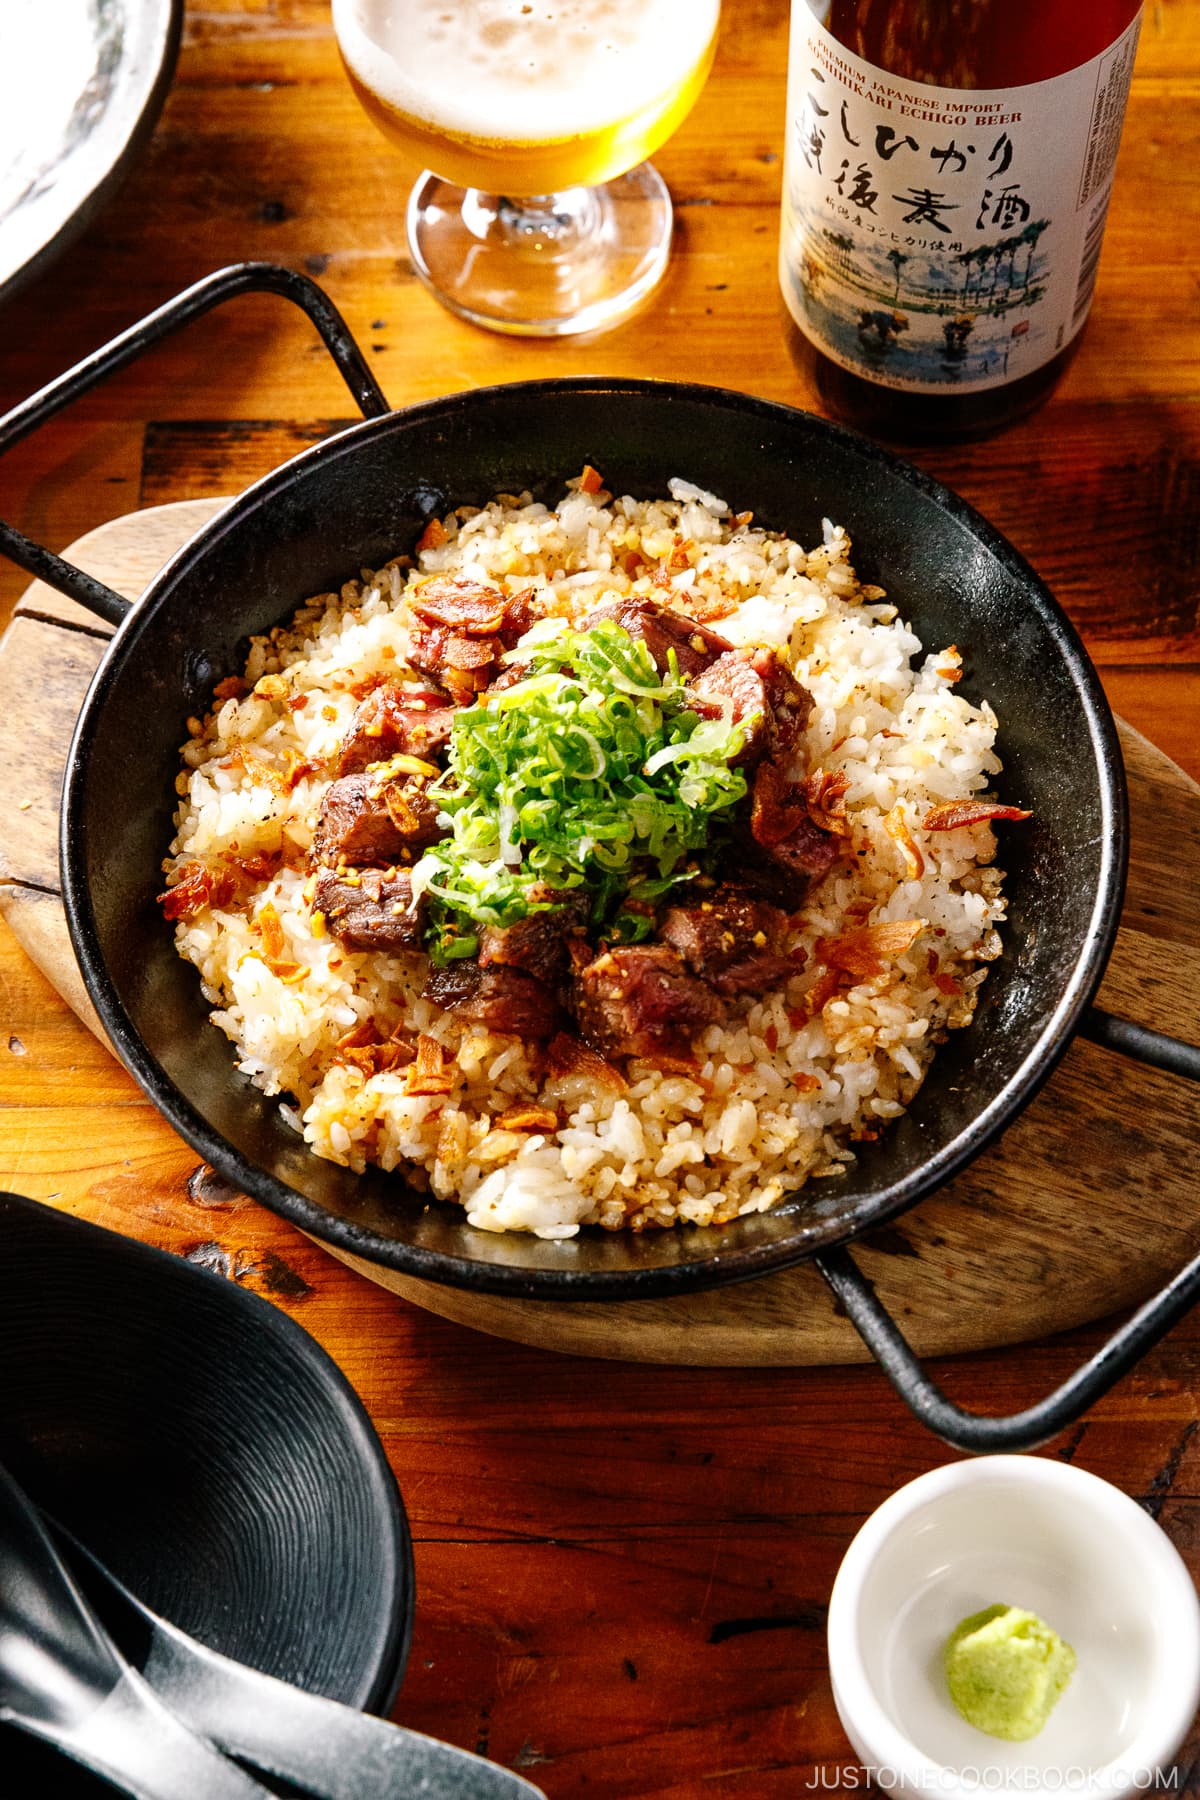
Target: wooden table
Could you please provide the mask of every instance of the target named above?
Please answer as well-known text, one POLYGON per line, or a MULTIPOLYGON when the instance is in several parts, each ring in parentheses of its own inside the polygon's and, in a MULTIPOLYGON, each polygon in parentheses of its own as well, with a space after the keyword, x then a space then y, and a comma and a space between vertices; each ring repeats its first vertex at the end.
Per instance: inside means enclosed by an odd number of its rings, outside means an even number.
MULTIPOLYGON (((365 1400, 394 1462, 415 1535, 419 1597, 413 1654, 397 1717, 527 1771, 553 1797, 782 1796, 861 1783, 832 1706, 824 1654, 823 1613, 839 1558, 865 1515, 899 1484, 949 1455, 911 1420, 875 1369, 690 1371, 583 1362, 504 1344, 430 1316, 357 1278, 289 1226, 217 1185, 0 929, 0 1174, 3 1184, 218 1267, 288 1310, 331 1351, 365 1400)), ((701 378, 803 405, 814 403, 783 343, 775 275, 787 33, 785 0, 730 0, 717 68, 695 112, 657 160, 678 202, 677 246, 667 282, 642 317, 591 343, 504 342, 457 322, 433 303, 410 272, 402 227, 409 171, 373 132, 344 82, 323 0, 190 0, 180 70, 157 132, 124 188, 76 247, 3 311, 0 407, 6 407, 200 274, 227 260, 275 258, 319 277, 362 340, 393 404, 518 377, 579 372, 701 378)), ((1200 8, 1190 0, 1152 0, 1146 17, 1092 322, 1082 351, 1054 399, 1033 419, 984 445, 915 452, 916 460, 978 504, 1043 572, 1083 631, 1117 711, 1200 777, 1200 633, 1196 231, 1200 229, 1200 8)), ((3 465, 0 513, 55 548, 117 513, 165 499, 233 491, 345 419, 346 397, 304 323, 274 301, 253 298, 200 325, 98 392, 3 465)), ((1199 1318, 1183 1325, 1048 1455, 1074 1460, 1141 1498, 1200 1572, 1199 1318)), ((1053 1386, 1102 1335, 1098 1327, 1021 1352, 982 1354, 934 1370, 956 1395, 978 1409, 1009 1410, 1053 1386)), ((25 583, 0 569, 0 623, 25 583)))

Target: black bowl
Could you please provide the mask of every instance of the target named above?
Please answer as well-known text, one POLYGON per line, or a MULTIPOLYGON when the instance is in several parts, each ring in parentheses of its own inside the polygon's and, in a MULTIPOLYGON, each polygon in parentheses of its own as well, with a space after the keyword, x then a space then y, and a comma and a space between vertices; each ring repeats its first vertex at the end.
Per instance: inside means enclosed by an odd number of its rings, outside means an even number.
POLYGON ((118 633, 90 691, 72 747, 64 792, 63 879, 72 937, 91 996, 121 1057, 180 1133, 227 1177, 308 1231, 376 1263, 456 1286, 542 1298, 628 1299, 710 1286, 779 1269, 895 1214, 956 1173, 1015 1116, 1056 1064, 1100 979, 1119 916, 1126 854, 1124 782, 1114 726, 1098 680, 1068 620, 1030 567, 971 507, 916 469, 858 436, 798 411, 722 390, 680 384, 598 379, 523 383, 457 395, 363 423, 308 451, 246 492, 174 557, 118 633), (357 1175, 312 1156, 269 1100, 236 1073, 230 1044, 210 1026, 195 970, 178 957, 156 904, 185 716, 206 708, 215 682, 243 667, 247 637, 283 620, 302 599, 412 546, 430 513, 526 488, 550 501, 588 461, 619 491, 654 497, 680 474, 804 542, 819 541, 824 515, 849 528, 861 576, 881 583, 930 649, 956 642, 964 656, 964 692, 992 700, 1001 721, 1002 797, 1032 809, 1032 819, 1004 839, 1010 913, 1005 957, 991 969, 974 1023, 944 1046, 908 1115, 861 1155, 849 1176, 722 1229, 613 1235, 593 1229, 564 1244, 471 1228, 460 1208, 429 1204, 397 1175, 357 1175))
MULTIPOLYGON (((216 1274, 15 1195, 0 1196, 0 1457, 36 1503, 76 1534, 150 1607, 210 1647, 304 1689, 385 1714, 399 1689, 408 1651, 414 1600, 411 1542, 399 1491, 372 1425, 342 1373, 308 1334, 264 1300, 216 1274)), ((13 1730, 0 1727, 0 1788, 6 1793, 71 1797, 112 1790, 13 1730)))

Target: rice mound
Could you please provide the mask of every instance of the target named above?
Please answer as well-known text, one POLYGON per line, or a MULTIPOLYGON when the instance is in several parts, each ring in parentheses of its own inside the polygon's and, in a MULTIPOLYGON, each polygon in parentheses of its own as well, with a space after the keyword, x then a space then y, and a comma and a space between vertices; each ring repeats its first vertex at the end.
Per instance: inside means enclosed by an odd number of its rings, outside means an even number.
POLYGON ((458 511, 425 533, 420 551, 305 604, 287 626, 253 642, 244 681, 223 684, 209 717, 190 721, 168 877, 195 863, 218 873, 239 858, 241 897, 179 920, 176 947, 198 969, 214 1022, 236 1045, 239 1070, 270 1095, 316 1154, 360 1171, 375 1162, 440 1199, 463 1205, 473 1225, 566 1239, 587 1223, 611 1229, 717 1224, 770 1207, 814 1177, 834 1177, 909 1104, 947 1030, 969 1023, 1004 912, 993 830, 987 822, 922 833, 929 807, 981 796, 998 771, 995 713, 955 693, 961 661, 953 646, 929 654, 881 591, 857 581, 845 532, 825 520, 822 543, 808 550, 681 479, 670 481, 670 498, 643 502, 572 483, 554 510, 524 495, 458 511), (426 958, 347 950, 311 912, 307 851, 343 737, 361 695, 384 678, 405 678, 410 584, 438 572, 518 591, 534 587, 540 612, 574 621, 613 596, 647 596, 710 623, 737 645, 767 645, 786 661, 815 700, 806 735, 810 768, 845 775, 851 854, 804 896, 794 927, 807 958, 783 988, 730 1003, 727 1020, 695 1038, 693 1067, 629 1059, 619 1081, 598 1080, 586 1068, 549 1073, 540 1048, 466 1024, 421 996, 426 958), (442 1047, 447 1091, 421 1093, 403 1067, 371 1073, 337 1049, 370 1021, 381 1039, 402 1026, 442 1047), (557 1131, 508 1128, 501 1116, 530 1105, 557 1112, 557 1131), (264 951, 264 906, 283 927, 273 957, 264 951), (245 887, 245 865, 261 855, 275 871, 245 887))

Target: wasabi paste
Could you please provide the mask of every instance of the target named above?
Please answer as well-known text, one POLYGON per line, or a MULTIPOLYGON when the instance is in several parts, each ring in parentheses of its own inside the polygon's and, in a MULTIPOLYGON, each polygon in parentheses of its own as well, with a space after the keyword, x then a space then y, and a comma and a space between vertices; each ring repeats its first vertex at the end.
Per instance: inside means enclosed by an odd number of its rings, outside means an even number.
POLYGON ((996 1603, 962 1620, 951 1634, 944 1648, 944 1663, 951 1700, 965 1720, 979 1730, 1007 1741, 1025 1741, 1041 1731, 1076 1667, 1075 1651, 1033 1612, 996 1603))

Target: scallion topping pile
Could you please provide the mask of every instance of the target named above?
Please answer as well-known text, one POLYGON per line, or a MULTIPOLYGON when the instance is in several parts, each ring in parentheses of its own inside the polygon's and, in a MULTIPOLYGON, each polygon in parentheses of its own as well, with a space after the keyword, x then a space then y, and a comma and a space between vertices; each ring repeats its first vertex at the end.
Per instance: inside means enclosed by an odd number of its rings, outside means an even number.
POLYGON ((720 719, 702 719, 693 711, 672 650, 668 672, 660 674, 646 645, 610 620, 585 631, 569 631, 519 652, 530 673, 517 684, 490 694, 455 715, 446 773, 428 790, 452 831, 423 855, 413 872, 413 896, 428 895, 430 953, 439 964, 476 954, 479 925, 506 926, 553 905, 535 894, 538 888, 586 891, 591 922, 614 941, 635 942, 653 930, 652 905, 671 887, 692 878, 721 840, 721 819, 747 791, 742 771, 728 766, 744 744, 743 726, 733 721, 731 704, 720 719))

